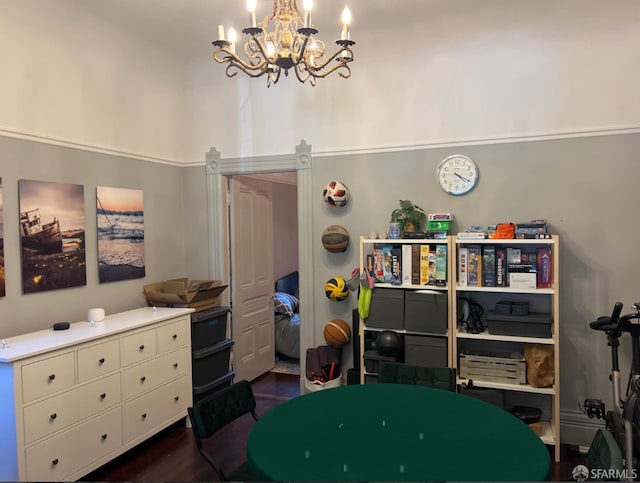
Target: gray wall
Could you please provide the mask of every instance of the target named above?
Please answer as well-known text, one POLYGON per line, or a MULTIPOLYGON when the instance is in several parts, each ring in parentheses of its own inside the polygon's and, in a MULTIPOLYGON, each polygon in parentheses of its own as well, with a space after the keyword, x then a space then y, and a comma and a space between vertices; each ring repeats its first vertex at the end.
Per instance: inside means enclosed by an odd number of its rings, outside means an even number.
POLYGON ((27 141, 0 137, 0 174, 2 178, 4 206, 3 214, 6 285, 6 297, 0 299, 0 337, 4 338, 46 328, 58 321, 86 321, 88 307, 103 307, 108 314, 146 305, 143 289, 144 284, 185 276, 184 213, 182 178, 183 172, 181 168, 27 141), (84 185, 86 245, 86 262, 87 282, 86 286, 22 295, 20 255, 18 180, 24 179, 79 184, 84 185), (146 278, 101 284, 98 280, 95 196, 97 186, 137 189, 144 191, 145 253, 146 278))
MULTIPOLYGON (((457 231, 471 224, 485 225, 500 222, 520 222, 540 218, 548 219, 554 233, 560 236, 560 305, 561 403, 564 441, 588 445, 591 433, 582 431, 581 427, 593 427, 593 421, 583 416, 577 407, 587 397, 603 398, 610 405, 610 389, 607 377, 610 365, 605 337, 588 329, 588 322, 600 315, 609 313, 615 300, 624 301, 626 310, 640 298, 637 269, 640 265, 635 258, 639 231, 635 223, 638 205, 634 197, 640 177, 639 134, 484 145, 346 156, 318 157, 313 158, 314 211, 313 215, 314 247, 314 279, 316 299, 315 342, 321 345, 323 324, 335 317, 349 321, 349 310, 356 305, 356 296, 352 295, 349 302, 331 302, 323 296, 323 283, 333 275, 348 277, 352 268, 358 264, 358 238, 372 231, 387 231, 390 214, 400 199, 409 199, 429 212, 453 212, 457 231), (480 172, 479 184, 470 194, 460 197, 447 196, 436 184, 435 173, 438 162, 453 153, 466 154, 477 162, 480 172), (319 242, 322 231, 327 225, 335 223, 345 226, 350 231, 351 245, 345 254, 328 253, 319 242), (321 193, 326 183, 334 178, 343 181, 350 189, 351 199, 345 208, 334 208, 322 202, 321 193)), ((626 369, 630 350, 627 337, 622 343, 622 359, 626 369)))
MULTIPOLYGON (((634 198, 640 171, 637 155, 640 150, 640 134, 551 140, 337 156, 313 157, 314 306, 315 345, 323 344, 322 330, 327 321, 337 317, 349 320, 351 310, 356 304, 355 294, 345 303, 329 302, 322 291, 325 281, 336 274, 346 278, 358 263, 358 237, 373 231, 386 230, 390 213, 400 198, 412 200, 430 212, 447 211, 456 216, 456 230, 478 224, 546 218, 560 239, 560 310, 561 396, 563 441, 587 445, 593 422, 582 415, 577 406, 586 397, 600 397, 610 404, 608 381, 609 357, 604 337, 587 329, 588 321, 608 312, 616 299, 628 306, 639 299, 635 257, 637 204, 634 198), (436 185, 435 172, 438 162, 453 153, 467 154, 479 164, 480 184, 464 197, 449 197, 436 185), (329 253, 321 247, 320 234, 328 224, 341 224, 349 230, 352 244, 345 253, 329 253), (322 201, 321 192, 327 182, 333 179, 342 180, 351 190, 351 200, 344 209, 332 208, 322 201)), ((0 300, 0 338, 44 328, 59 320, 84 320, 88 307, 103 306, 109 314, 146 304, 141 290, 144 284, 175 277, 208 278, 207 204, 205 167, 179 168, 0 137, 0 175, 3 179, 4 208, 5 266, 7 274, 7 295, 0 300), (85 188, 85 207, 87 242, 87 286, 27 295, 21 294, 17 180, 30 179, 84 184, 85 188), (144 190, 146 279, 98 284, 94 202, 96 186, 112 186, 144 190)), ((622 345, 623 361, 630 356, 629 343, 625 338, 622 345)), ((346 364, 350 363, 350 351, 345 351, 346 364)))
POLYGON ((281 183, 273 183, 274 248, 274 277, 276 280, 285 275, 298 270, 298 231, 297 208, 297 186, 281 183))

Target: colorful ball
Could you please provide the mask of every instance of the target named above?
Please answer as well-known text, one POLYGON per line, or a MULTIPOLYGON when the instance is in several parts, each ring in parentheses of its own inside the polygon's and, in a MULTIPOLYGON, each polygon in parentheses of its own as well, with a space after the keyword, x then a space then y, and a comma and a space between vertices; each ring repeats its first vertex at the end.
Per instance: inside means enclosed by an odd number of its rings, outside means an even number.
POLYGON ((351 330, 348 324, 344 320, 338 319, 334 319, 326 324, 323 332, 325 340, 329 346, 344 346, 350 341, 351 335, 351 330))
POLYGON ((340 277, 335 277, 328 280, 325 285, 325 293, 328 298, 333 301, 343 301, 348 297, 349 293, 349 289, 344 279, 340 277))
POLYGON ((334 253, 346 251, 350 241, 349 235, 346 229, 339 225, 330 225, 322 232, 322 243, 325 249, 334 253))
POLYGON ((323 191, 323 200, 333 206, 339 206, 341 207, 346 205, 349 199, 349 192, 347 188, 344 184, 339 181, 330 181, 326 186, 323 191))

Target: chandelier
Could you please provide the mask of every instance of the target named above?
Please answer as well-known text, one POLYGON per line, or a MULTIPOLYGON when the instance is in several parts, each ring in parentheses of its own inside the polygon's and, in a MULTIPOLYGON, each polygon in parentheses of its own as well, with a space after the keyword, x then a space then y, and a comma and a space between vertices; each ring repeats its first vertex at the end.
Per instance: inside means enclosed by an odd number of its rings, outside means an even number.
POLYGON ((298 9, 296 0, 273 0, 273 10, 258 25, 256 21, 256 0, 246 0, 250 16, 250 26, 243 29, 242 33, 249 37, 239 50, 236 41, 236 33, 233 28, 229 29, 226 38, 223 25, 218 25, 218 39, 213 42, 216 49, 213 55, 216 62, 226 65, 226 76, 235 77, 240 70, 251 77, 267 76, 267 86, 277 83, 282 73, 287 76, 292 68, 299 82, 304 83, 308 80, 311 85, 315 86, 318 78, 323 78, 336 71, 341 78, 348 78, 351 74, 349 64, 353 59, 352 46, 356 43, 350 40, 349 24, 351 20, 351 13, 346 5, 342 15, 342 30, 340 39, 335 41, 337 48, 331 55, 327 54, 324 42, 313 37, 319 32, 311 24, 312 0, 303 0, 303 16, 298 9))

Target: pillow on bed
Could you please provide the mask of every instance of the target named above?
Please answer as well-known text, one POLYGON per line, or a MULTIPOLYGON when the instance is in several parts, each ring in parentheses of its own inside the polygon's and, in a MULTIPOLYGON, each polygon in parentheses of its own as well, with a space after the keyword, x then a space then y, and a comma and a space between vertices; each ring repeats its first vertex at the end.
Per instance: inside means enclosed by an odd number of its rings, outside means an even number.
POLYGON ((273 297, 274 301, 274 309, 276 313, 280 313, 291 317, 297 312, 298 308, 299 301, 295 296, 282 292, 275 292, 273 297))

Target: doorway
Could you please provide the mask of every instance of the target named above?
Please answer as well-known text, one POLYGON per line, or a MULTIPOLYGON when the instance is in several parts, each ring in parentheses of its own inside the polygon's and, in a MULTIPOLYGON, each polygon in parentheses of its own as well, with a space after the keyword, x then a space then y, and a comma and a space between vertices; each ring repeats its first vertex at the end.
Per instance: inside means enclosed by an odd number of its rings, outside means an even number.
MULTIPOLYGON (((226 176, 245 174, 258 174, 274 172, 292 171, 296 172, 296 180, 298 207, 297 211, 298 225, 298 251, 300 316, 301 320, 313 321, 314 307, 313 278, 312 182, 311 171, 312 165, 311 146, 303 140, 296 148, 295 154, 259 157, 222 159, 220 152, 213 148, 206 154, 207 197, 209 256, 209 274, 212 279, 218 279, 228 284, 230 280, 229 244, 226 176)), ((315 346, 314 328, 311 322, 300 326, 300 353, 305 354, 307 348, 315 346)), ((304 375, 304 358, 300 358, 300 373, 304 375)), ((304 380, 300 375, 300 385, 303 386, 304 380)))
POLYGON ((299 339, 298 264, 297 178, 295 170, 287 172, 227 176, 230 196, 229 212, 231 296, 234 309, 231 314, 234 328, 234 368, 238 378, 252 380, 268 371, 299 374, 300 343, 299 339), (272 300, 274 290, 276 297, 272 300))

